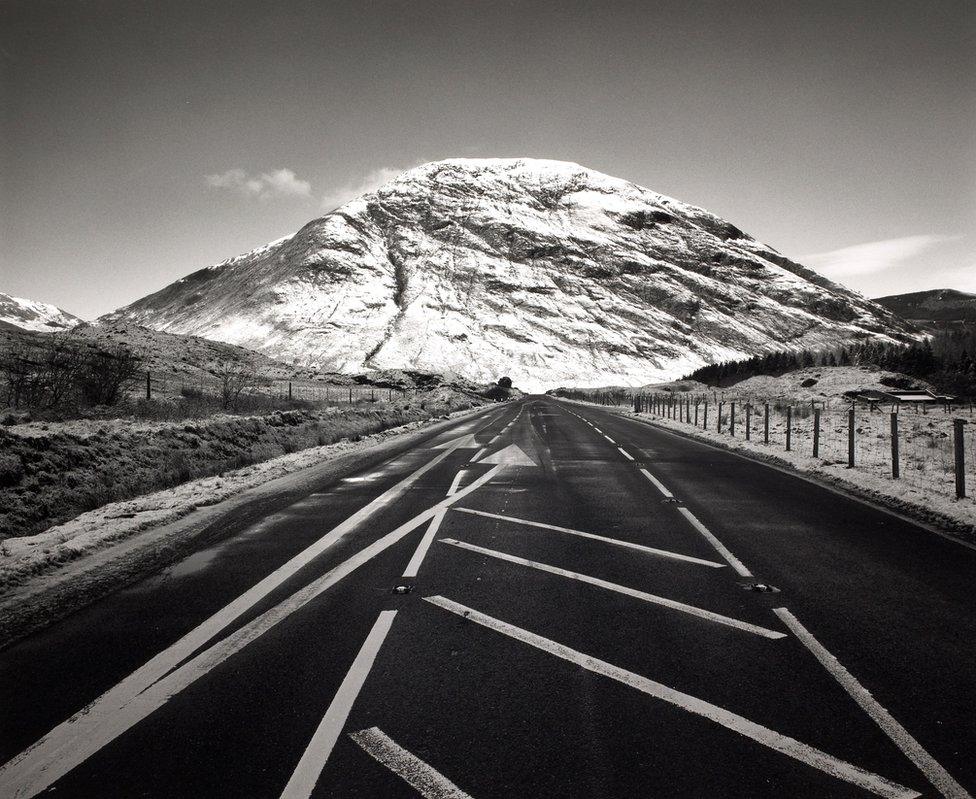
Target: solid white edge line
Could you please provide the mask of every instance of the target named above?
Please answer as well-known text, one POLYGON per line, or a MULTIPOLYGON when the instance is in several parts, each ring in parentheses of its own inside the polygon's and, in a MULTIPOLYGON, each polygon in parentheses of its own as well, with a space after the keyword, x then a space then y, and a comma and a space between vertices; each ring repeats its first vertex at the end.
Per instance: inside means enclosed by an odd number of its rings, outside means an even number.
POLYGON ((774 612, 864 711, 946 799, 973 799, 970 795, 857 680, 796 618, 787 608, 775 608, 774 612))
POLYGON ((440 542, 462 548, 501 560, 506 561, 595 586, 703 619, 774 640, 786 638, 786 634, 677 601, 631 588, 595 577, 543 563, 529 560, 517 556, 449 538, 442 538, 440 542))
POLYGON ((377 727, 374 727, 348 734, 363 750, 381 764, 396 774, 419 793, 425 799, 472 799, 469 794, 463 791, 427 763, 399 745, 377 727))
POLYGON ((281 799, 309 799, 340 734, 355 701, 370 671, 381 646, 389 631, 397 610, 384 610, 379 615, 300 759, 281 795, 281 799))
POLYGON ((667 498, 673 498, 674 495, 653 475, 645 468, 640 468, 639 471, 667 498))
POLYGON ((693 513, 685 507, 678 507, 678 510, 687 520, 719 553, 732 567, 740 576, 750 578, 753 576, 750 570, 723 545, 718 539, 705 525, 701 523, 693 513))
POLYGON ((482 447, 470 460, 471 463, 475 463, 481 457, 486 453, 487 449, 486 447, 482 447))
POLYGON ((583 653, 440 596, 429 596, 425 601, 473 622, 548 653, 592 672, 609 678, 713 722, 771 749, 854 785, 861 787, 885 799, 915 799, 920 793, 751 721, 731 711, 583 653))
POLYGON ((633 543, 627 541, 548 524, 466 508, 453 507, 455 511, 484 516, 527 526, 550 530, 576 536, 599 541, 612 545, 619 546, 647 553, 653 555, 692 563, 713 568, 726 568, 726 564, 633 543))
POLYGON ((618 447, 618 451, 627 458, 627 459, 631 461, 635 461, 635 458, 632 456, 626 451, 620 447, 618 447))

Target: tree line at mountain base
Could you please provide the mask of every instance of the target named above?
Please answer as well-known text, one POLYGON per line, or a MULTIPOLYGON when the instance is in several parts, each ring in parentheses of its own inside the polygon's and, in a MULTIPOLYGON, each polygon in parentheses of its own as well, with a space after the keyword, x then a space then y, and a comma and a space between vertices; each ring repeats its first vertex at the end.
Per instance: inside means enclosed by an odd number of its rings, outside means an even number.
POLYGON ((907 345, 895 343, 869 342, 828 350, 782 350, 737 361, 727 361, 701 367, 682 379, 695 380, 710 386, 727 387, 757 375, 779 376, 800 368, 842 366, 874 366, 928 382, 938 390, 959 397, 976 397, 976 325, 963 328, 939 331, 930 338, 907 345))

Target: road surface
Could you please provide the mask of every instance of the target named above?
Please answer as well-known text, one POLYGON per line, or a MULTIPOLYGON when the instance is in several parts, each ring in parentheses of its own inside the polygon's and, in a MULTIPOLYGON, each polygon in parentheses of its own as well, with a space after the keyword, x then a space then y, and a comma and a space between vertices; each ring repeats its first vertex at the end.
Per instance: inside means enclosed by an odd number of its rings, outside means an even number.
POLYGON ((240 531, 0 652, 1 796, 116 797, 968 797, 976 786, 976 551, 801 479, 596 407, 532 396, 459 423, 384 463, 316 490, 282 511, 250 520, 240 531))

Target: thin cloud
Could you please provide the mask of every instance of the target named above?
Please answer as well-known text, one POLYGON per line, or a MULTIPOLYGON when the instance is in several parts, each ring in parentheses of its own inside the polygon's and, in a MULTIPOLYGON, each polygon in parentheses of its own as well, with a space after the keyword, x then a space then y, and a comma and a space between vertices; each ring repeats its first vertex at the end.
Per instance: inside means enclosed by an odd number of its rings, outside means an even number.
POLYGON ((831 251, 803 256, 797 260, 832 279, 843 280, 851 277, 879 273, 903 264, 934 246, 958 237, 923 234, 899 238, 889 239, 855 245, 831 251))
POLYGON ((322 208, 326 211, 330 211, 364 194, 374 191, 417 164, 406 167, 381 167, 370 172, 357 182, 351 182, 326 194, 322 200, 322 208))
POLYGON ((204 177, 208 186, 214 189, 230 190, 247 197, 253 197, 263 200, 278 198, 310 197, 312 191, 310 182, 298 178, 293 170, 285 168, 275 170, 257 175, 250 175, 242 169, 234 168, 220 174, 212 174, 204 177))

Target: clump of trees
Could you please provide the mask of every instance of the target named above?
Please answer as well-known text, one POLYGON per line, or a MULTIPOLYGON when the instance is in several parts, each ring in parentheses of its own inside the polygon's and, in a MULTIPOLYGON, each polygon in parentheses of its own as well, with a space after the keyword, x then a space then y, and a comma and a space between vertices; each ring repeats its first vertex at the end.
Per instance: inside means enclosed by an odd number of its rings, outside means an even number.
POLYGON ((116 405, 141 373, 143 360, 125 346, 98 348, 73 340, 70 336, 52 336, 40 343, 14 343, 0 353, 0 402, 8 408, 59 409, 69 407, 116 405))
POLYGON ((871 342, 821 351, 805 349, 779 351, 737 361, 730 361, 707 365, 685 377, 713 386, 729 386, 756 375, 778 376, 799 368, 816 367, 873 365, 885 370, 897 372, 932 383, 939 390, 958 396, 976 396, 976 326, 967 328, 941 331, 930 338, 910 344, 871 342))

